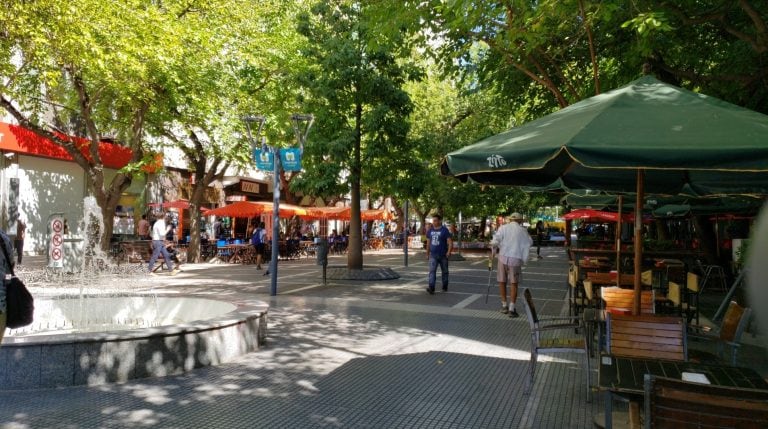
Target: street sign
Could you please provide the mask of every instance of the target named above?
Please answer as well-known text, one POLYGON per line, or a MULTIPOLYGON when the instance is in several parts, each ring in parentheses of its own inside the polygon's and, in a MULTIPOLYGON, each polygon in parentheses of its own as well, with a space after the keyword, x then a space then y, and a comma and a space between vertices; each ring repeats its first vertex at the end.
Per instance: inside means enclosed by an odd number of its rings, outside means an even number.
POLYGON ((49 244, 49 267, 59 268, 63 267, 63 261, 64 251, 63 246, 64 238, 63 240, 64 221, 63 217, 55 216, 50 219, 50 224, 51 238, 49 244))
POLYGON ((272 171, 274 168, 274 153, 268 150, 254 149, 253 152, 253 157, 256 164, 257 168, 261 170, 272 171))
POLYGON ((286 149, 280 149, 279 153, 280 157, 280 161, 282 166, 285 171, 301 171, 301 153, 300 149, 296 148, 288 148, 286 149))

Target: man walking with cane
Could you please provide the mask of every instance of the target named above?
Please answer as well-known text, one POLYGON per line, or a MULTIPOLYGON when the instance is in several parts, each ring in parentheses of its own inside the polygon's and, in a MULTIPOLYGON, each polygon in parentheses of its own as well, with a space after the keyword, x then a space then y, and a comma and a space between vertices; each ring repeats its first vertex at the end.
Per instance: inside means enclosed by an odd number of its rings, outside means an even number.
POLYGON ((526 228, 521 225, 523 218, 520 213, 515 212, 510 217, 510 222, 502 226, 493 237, 491 245, 498 248, 498 261, 497 278, 502 306, 501 312, 515 318, 519 316, 515 308, 518 285, 521 280, 522 268, 529 256, 530 248, 533 242, 526 228), (507 283, 510 287, 509 302, 507 302, 507 283))

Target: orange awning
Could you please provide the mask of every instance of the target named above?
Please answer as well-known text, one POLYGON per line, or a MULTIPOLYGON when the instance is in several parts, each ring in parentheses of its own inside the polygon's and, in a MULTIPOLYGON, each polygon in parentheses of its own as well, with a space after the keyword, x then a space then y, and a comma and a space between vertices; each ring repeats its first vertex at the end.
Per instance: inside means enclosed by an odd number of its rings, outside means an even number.
MULTIPOLYGON (((302 218, 309 219, 319 219, 340 220, 349 221, 351 217, 351 208, 347 207, 322 207, 320 208, 307 208, 307 214, 302 218)), ((383 209, 377 210, 361 210, 361 221, 384 220, 392 220, 394 217, 392 213, 383 209)))
POLYGON ((350 217, 350 207, 312 207, 310 208, 306 208, 307 214, 300 217, 307 219, 320 219, 343 220, 348 220, 350 217))
MULTIPOLYGON (((262 202, 240 201, 221 207, 207 211, 205 215, 211 215, 247 218, 259 216, 264 213, 272 213, 273 209, 273 203, 269 202, 262 202)), ((307 214, 306 208, 288 204, 279 204, 279 217, 291 217, 295 215, 303 216, 307 214)))
POLYGON ((378 220, 386 220, 388 221, 394 219, 393 213, 387 210, 383 209, 376 209, 372 210, 365 210, 361 211, 361 220, 365 221, 378 220))

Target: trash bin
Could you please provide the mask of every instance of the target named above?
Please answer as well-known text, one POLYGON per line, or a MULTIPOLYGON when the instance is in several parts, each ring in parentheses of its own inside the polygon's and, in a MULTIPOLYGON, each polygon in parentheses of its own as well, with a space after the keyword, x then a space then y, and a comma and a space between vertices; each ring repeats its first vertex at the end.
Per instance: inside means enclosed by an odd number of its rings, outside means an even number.
POLYGON ((323 266, 327 265, 328 251, 328 242, 326 238, 316 238, 316 251, 317 265, 321 265, 323 266))

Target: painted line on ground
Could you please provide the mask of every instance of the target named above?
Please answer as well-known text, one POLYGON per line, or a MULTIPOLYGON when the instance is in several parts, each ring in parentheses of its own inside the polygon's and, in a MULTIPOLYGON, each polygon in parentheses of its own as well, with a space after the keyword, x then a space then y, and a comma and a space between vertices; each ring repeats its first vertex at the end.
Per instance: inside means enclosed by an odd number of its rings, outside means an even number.
POLYGON ((460 302, 454 305, 453 308, 465 308, 471 304, 475 301, 483 297, 485 295, 481 294, 473 294, 471 295, 460 302))

